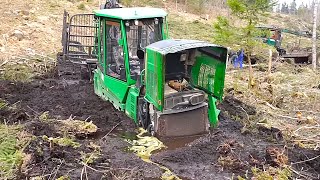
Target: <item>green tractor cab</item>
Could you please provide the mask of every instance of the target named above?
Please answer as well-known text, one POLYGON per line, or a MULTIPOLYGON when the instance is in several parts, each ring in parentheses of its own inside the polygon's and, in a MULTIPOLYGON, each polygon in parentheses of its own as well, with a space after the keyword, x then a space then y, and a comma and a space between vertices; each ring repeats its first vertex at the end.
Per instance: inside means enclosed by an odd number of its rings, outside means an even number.
POLYGON ((168 39, 168 31, 166 19, 167 13, 161 9, 153 8, 117 8, 100 10, 95 12, 96 33, 93 47, 96 60, 96 65, 93 71, 94 92, 101 98, 112 103, 116 109, 124 112, 138 125, 148 130, 151 134, 164 137, 195 135, 207 132, 209 128, 217 126, 219 111, 216 107, 216 100, 222 100, 227 56, 227 49, 217 45, 195 40, 178 40, 168 39))

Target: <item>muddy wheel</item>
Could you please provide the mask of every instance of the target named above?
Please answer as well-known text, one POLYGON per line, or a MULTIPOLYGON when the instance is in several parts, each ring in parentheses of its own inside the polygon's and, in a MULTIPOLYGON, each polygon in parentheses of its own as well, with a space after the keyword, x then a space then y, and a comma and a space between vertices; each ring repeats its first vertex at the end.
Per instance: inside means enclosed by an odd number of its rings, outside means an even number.
POLYGON ((140 101, 139 99, 138 112, 138 119, 139 123, 143 128, 147 130, 150 124, 151 124, 149 110, 149 103, 143 99, 141 99, 140 101))

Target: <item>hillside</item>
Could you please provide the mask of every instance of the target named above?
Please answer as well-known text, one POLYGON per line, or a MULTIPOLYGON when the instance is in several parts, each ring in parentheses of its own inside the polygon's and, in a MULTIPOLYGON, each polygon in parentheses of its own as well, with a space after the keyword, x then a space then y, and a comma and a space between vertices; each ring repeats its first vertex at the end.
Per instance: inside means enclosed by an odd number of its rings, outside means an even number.
MULTIPOLYGON (((13 1, 5 0, 0 7, 0 175, 0 179, 62 180, 73 179, 184 179, 189 180, 206 179, 320 179, 320 72, 312 70, 308 64, 295 64, 291 61, 273 57, 271 67, 263 59, 253 66, 255 80, 252 89, 248 89, 248 67, 245 63, 242 69, 236 68, 231 64, 227 65, 223 102, 218 102, 218 107, 221 111, 218 128, 212 128, 208 134, 189 137, 159 139, 145 135, 140 136, 143 131, 124 113, 114 108, 112 104, 101 99, 95 94, 92 82, 81 80, 75 75, 57 77, 57 68, 65 69, 56 61, 62 59, 58 53, 62 51, 61 42, 63 11, 67 10, 70 14, 83 13, 90 13, 99 6, 100 0, 19 0, 13 1)), ((186 6, 180 0, 178 5, 172 1, 134 0, 123 0, 126 6, 145 6, 162 7, 169 12, 168 19, 170 38, 206 40, 213 43, 214 30, 213 25, 218 16, 222 15, 238 26, 242 26, 242 22, 232 17, 223 1, 209 1, 218 5, 201 8, 193 3, 186 6)), ((299 31, 310 29, 312 25, 296 17, 272 12, 260 25, 270 25, 299 31)), ((302 47, 311 47, 310 39, 284 34, 284 46, 287 47, 300 42, 302 47)))
MULTIPOLYGON (((38 0, 32 1, 26 1, 19 0, 15 1, 5 1, 1 7, 0 17, 2 24, 0 31, 2 37, 0 40, 0 60, 3 61, 7 59, 15 59, 24 56, 39 54, 55 57, 56 53, 61 51, 61 34, 63 12, 65 8, 70 14, 81 13, 87 13, 91 12, 98 7, 99 1, 95 0, 85 1, 80 1, 76 0, 72 1, 62 0, 55 1, 55 0, 42 1, 38 0)), ((218 15, 224 15, 229 16, 227 9, 215 9, 209 16, 208 20, 203 19, 204 15, 197 15, 184 12, 182 8, 175 8, 175 4, 171 3, 167 3, 161 6, 167 9, 170 15, 169 16, 170 33, 172 38, 191 38, 212 41, 213 30, 212 25, 218 15)), ((287 15, 276 14, 272 14, 266 21, 266 24, 286 28, 297 30, 301 30, 310 29, 311 25, 287 15)))

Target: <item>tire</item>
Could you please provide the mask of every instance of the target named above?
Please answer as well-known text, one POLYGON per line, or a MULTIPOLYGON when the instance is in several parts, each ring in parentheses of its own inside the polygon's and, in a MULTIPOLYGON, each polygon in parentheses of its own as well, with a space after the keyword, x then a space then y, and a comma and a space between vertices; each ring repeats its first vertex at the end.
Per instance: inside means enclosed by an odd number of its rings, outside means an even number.
POLYGON ((143 99, 139 99, 138 106, 138 119, 140 126, 141 126, 145 129, 147 130, 149 126, 151 123, 149 111, 149 103, 143 99))

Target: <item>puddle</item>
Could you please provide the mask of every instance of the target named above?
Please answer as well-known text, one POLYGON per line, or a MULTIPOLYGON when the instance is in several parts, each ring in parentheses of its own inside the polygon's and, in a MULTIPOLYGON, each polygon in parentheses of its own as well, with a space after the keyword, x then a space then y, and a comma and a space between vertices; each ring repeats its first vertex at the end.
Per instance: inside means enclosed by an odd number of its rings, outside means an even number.
POLYGON ((163 142, 158 139, 158 138, 150 136, 143 136, 145 135, 147 131, 141 128, 139 130, 139 134, 136 135, 137 139, 132 140, 126 139, 127 142, 131 144, 131 147, 128 149, 133 152, 144 161, 155 165, 162 169, 164 172, 162 175, 161 179, 164 180, 182 180, 177 176, 171 172, 171 170, 166 167, 154 162, 150 160, 150 156, 151 156, 153 152, 158 151, 162 149, 165 149, 166 147, 163 142))

